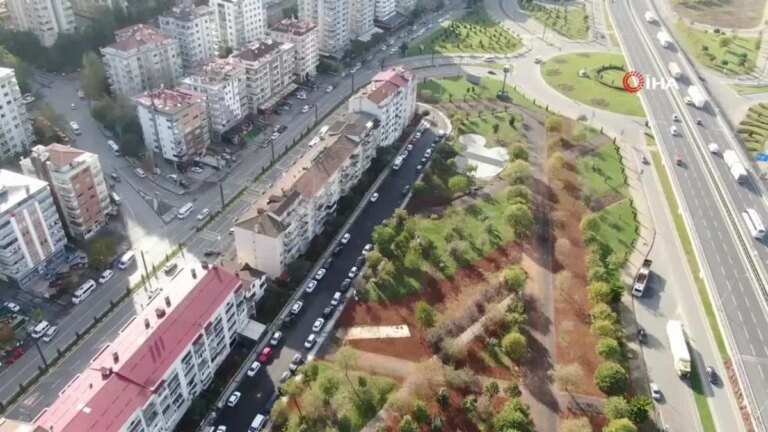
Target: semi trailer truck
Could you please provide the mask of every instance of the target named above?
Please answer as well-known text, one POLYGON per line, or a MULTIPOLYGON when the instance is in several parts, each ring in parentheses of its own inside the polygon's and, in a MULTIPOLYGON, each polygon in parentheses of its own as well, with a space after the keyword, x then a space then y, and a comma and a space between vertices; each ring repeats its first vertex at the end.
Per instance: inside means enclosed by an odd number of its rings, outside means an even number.
POLYGON ((683 378, 687 378, 690 376, 691 368, 691 359, 686 340, 683 328, 682 321, 672 320, 667 323, 667 334, 670 344, 670 349, 673 356, 674 366, 679 377, 683 378))
POLYGON ((657 37, 662 47, 666 47, 665 48, 669 47, 673 44, 673 40, 672 39, 668 33, 664 31, 660 31, 657 33, 657 37))
POLYGON ((723 158, 732 176, 738 183, 742 183, 746 179, 748 175, 746 169, 736 154, 734 150, 728 149, 723 152, 723 158))
POLYGON ((698 87, 694 86, 689 86, 687 90, 688 95, 693 105, 698 108, 702 108, 706 104, 707 100, 702 91, 698 87))

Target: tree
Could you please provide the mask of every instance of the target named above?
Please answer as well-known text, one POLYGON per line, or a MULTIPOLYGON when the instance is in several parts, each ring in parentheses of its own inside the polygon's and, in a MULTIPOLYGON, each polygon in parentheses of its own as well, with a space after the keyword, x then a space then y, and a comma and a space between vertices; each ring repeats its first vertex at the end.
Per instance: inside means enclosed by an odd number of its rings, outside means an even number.
POLYGON ((117 242, 116 237, 109 235, 93 239, 89 244, 88 247, 87 255, 90 266, 97 269, 101 269, 107 266, 107 265, 117 253, 117 242))
POLYGON ((413 401, 413 406, 411 414, 412 418, 419 424, 424 425, 429 421, 429 414, 427 406, 424 402, 420 400, 413 401))
POLYGON ((519 294, 525 286, 527 279, 527 275, 525 271, 519 266, 514 266, 505 270, 503 274, 503 278, 506 288, 511 292, 519 294))
POLYGON ((399 49, 401 56, 403 57, 405 56, 407 52, 409 47, 407 43, 405 41, 400 44, 399 49))
POLYGON ((505 215, 506 219, 513 228, 516 235, 523 237, 529 235, 533 227, 534 220, 533 215, 529 207, 523 204, 513 204, 506 208, 505 215))
POLYGON ((511 156, 513 160, 518 160, 529 161, 529 153, 527 149, 521 144, 517 144, 511 148, 511 156))
POLYGON ((730 45, 732 41, 730 37, 726 36, 721 36, 718 41, 718 45, 722 48, 726 48, 730 45))
POLYGON ((418 432, 419 428, 412 418, 408 415, 405 415, 401 421, 398 427, 399 432, 418 432))
POLYGON ((560 132, 562 128, 562 119, 559 117, 553 116, 549 116, 546 120, 545 126, 547 131, 550 132, 560 132))
POLYGON ((494 136, 495 135, 498 135, 500 127, 500 124, 498 123, 494 123, 492 127, 494 136))
POLYGON ((588 285, 588 295, 590 300, 593 304, 604 303, 610 303, 613 298, 613 292, 611 288, 607 283, 603 282, 594 282, 588 285))
POLYGON ((529 192, 528 188, 523 185, 512 185, 506 192, 506 199, 508 203, 513 204, 515 203, 528 204, 529 200, 529 192))
POLYGON ((318 390, 323 397, 324 403, 329 403, 339 390, 341 385, 339 376, 337 374, 330 371, 326 371, 317 377, 316 383, 313 387, 318 390))
POLYGON ((522 394, 522 392, 518 383, 509 383, 506 387, 505 385, 504 391, 505 395, 509 398, 519 398, 522 394))
POLYGON ((374 249, 366 255, 366 262, 367 266, 373 269, 377 269, 383 260, 383 256, 381 254, 378 250, 374 249))
POLYGON ((487 395, 491 398, 495 397, 499 394, 500 390, 499 384, 495 381, 490 381, 485 385, 484 390, 487 395))
POLYGON ((470 184, 468 176, 462 175, 456 175, 449 178, 448 182, 448 186, 450 190, 453 194, 461 193, 465 193, 469 188, 470 184))
POLYGON ((501 411, 493 418, 493 431, 508 431, 531 432, 535 431, 535 427, 533 421, 530 416, 529 407, 517 399, 510 399, 505 404, 501 411))
POLYGON ((583 371, 580 365, 575 363, 571 363, 569 364, 557 365, 549 373, 552 378, 561 389, 569 393, 580 386, 584 377, 583 371))
POLYGON ((477 407, 477 396, 473 395, 467 395, 462 401, 462 408, 466 415, 471 417, 476 413, 477 407))
POLYGON ((612 396, 608 397, 604 404, 603 410, 607 418, 611 420, 622 418, 627 418, 629 411, 629 407, 627 402, 624 397, 620 396, 612 396))
POLYGON ((576 417, 562 420, 560 424, 559 432, 592 432, 592 427, 588 419, 584 417, 576 417))
POLYGON ((629 419, 623 418, 621 419, 612 420, 607 426, 603 428, 603 432, 637 432, 637 428, 632 423, 629 419))
POLYGON ((284 18, 296 18, 298 15, 298 7, 296 6, 292 6, 288 7, 282 8, 282 14, 284 18))
POLYGON ((429 432, 443 432, 444 430, 443 423, 443 419, 440 417, 433 417, 430 422, 429 428, 429 432))
POLYGON ((510 357, 514 361, 520 361, 527 353, 527 342, 525 336, 515 331, 509 333, 502 339, 501 344, 502 349, 506 355, 510 357))
POLYGON ((108 84, 106 71, 101 61, 95 52, 89 51, 83 55, 82 61, 81 84, 82 90, 86 98, 93 100, 98 100, 104 98, 108 91, 108 84))
POLYGON ((610 321, 602 320, 596 320, 598 321, 593 321, 590 327, 593 334, 600 338, 606 338, 619 339, 622 333, 622 329, 615 323, 610 321))
POLYGON ((338 367, 343 370, 346 377, 354 391, 355 388, 349 376, 349 370, 354 368, 357 364, 358 360, 358 355, 354 350, 347 346, 343 346, 336 351, 335 356, 335 362, 338 367))
POLYGON ((391 258, 393 255, 391 246, 394 242, 396 235, 395 231, 391 228, 385 225, 378 225, 373 229, 372 238, 373 243, 382 255, 387 258, 391 258))
POLYGON ((12 326, 6 322, 0 322, 0 345, 9 345, 15 342, 16 338, 15 332, 12 326))
POLYGON ((618 322, 618 317, 614 311, 605 303, 598 303, 591 309, 590 313, 590 317, 594 320, 604 320, 612 322, 618 322))
POLYGON ((602 392, 608 396, 612 396, 625 394, 627 390, 627 385, 628 379, 627 372, 617 363, 606 361, 598 367, 594 375, 594 381, 596 385, 602 392))
POLYGON ((560 151, 556 151, 550 156, 549 163, 552 168, 560 168, 564 166, 566 160, 564 154, 560 151))
POLYGON ((298 397, 303 392, 304 388, 303 382, 295 379, 290 379, 281 385, 281 394, 285 395, 290 399, 292 399, 298 411, 300 416, 303 417, 303 413, 299 404, 298 397))
POLYGON ((439 389, 436 395, 436 401, 439 407, 444 410, 448 408, 450 401, 450 397, 448 389, 444 387, 439 389))
POLYGON ((415 311, 415 318, 418 325, 424 330, 434 327, 436 320, 436 313, 433 307, 425 302, 421 301, 416 304, 415 311))
POLYGON ((597 348, 596 350, 599 356, 605 360, 612 361, 618 361, 621 359, 622 355, 621 349, 619 343, 615 339, 607 338, 601 338, 598 342, 597 348))
POLYGON ((508 170, 510 179, 510 184, 514 185, 523 184, 527 181, 530 175, 530 167, 529 163, 523 160, 518 159, 510 163, 508 170))
POLYGON ((649 417, 650 412, 653 410, 653 403, 651 399, 646 396, 637 396, 630 400, 628 407, 628 418, 635 424, 640 424, 646 421, 649 417))

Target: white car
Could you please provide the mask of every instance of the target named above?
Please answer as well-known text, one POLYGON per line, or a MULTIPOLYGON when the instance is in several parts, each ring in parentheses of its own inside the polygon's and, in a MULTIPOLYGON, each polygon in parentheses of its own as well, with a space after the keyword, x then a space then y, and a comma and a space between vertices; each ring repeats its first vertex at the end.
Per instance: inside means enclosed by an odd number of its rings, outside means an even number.
POLYGON ((689 96, 685 96, 684 98, 684 102, 688 105, 693 105, 693 101, 689 96))
POLYGON ((651 383, 650 386, 651 395, 653 399, 657 401, 661 400, 662 396, 662 394, 659 386, 655 383, 651 383))
POLYGON ((113 277, 114 273, 113 271, 108 269, 103 272, 98 279, 98 282, 102 284, 106 283, 108 281, 113 277))
POLYGON ((363 249, 363 254, 366 254, 372 251, 373 249, 373 245, 369 243, 368 245, 367 243, 363 249))
POLYGON ((332 92, 334 88, 333 85, 329 85, 326 89, 326 93, 328 93, 332 92))
POLYGON ((295 314, 294 315, 299 313, 303 306, 303 302, 301 301, 296 301, 292 307, 291 308, 291 313, 295 314))
POLYGON ((710 143, 708 146, 709 151, 714 154, 717 154, 719 151, 719 146, 715 143, 710 143))
POLYGON ((19 305, 12 302, 6 302, 2 305, 4 305, 4 307, 10 310, 15 313, 17 313, 20 311, 20 307, 19 305))
POLYGON ((269 342, 271 346, 276 346, 279 344, 282 337, 282 333, 281 331, 277 331, 275 332, 274 332, 269 342))
POLYGON ((45 342, 49 342, 54 338, 58 331, 58 327, 56 326, 51 326, 46 332, 41 339, 45 342))
POLYGON ((219 425, 216 430, 216 432, 226 432, 227 430, 227 426, 225 425, 219 425))
POLYGON ((311 333, 304 343, 304 347, 308 349, 311 349, 314 345, 316 343, 316 339, 317 339, 316 335, 313 333, 312 335, 311 333))
POLYGON ((301 110, 302 113, 306 113, 310 110, 310 106, 309 105, 305 105, 301 110))
POLYGON ((676 126, 672 126, 670 129, 670 131, 673 136, 677 136, 678 134, 678 130, 676 126))
POLYGON ((320 331, 322 328, 325 322, 326 321, 322 318, 318 318, 314 323, 312 327, 312 330, 316 332, 320 331))
POLYGON ((355 266, 353 266, 350 270, 348 274, 349 279, 350 278, 354 278, 357 274, 358 272, 358 268, 355 266))
POLYGON ((411 151, 413 149, 413 145, 412 144, 408 144, 406 147, 407 152, 408 151, 411 151))
POLYGON ((314 279, 318 280, 318 281, 322 279, 326 272, 326 270, 325 269, 322 269, 318 270, 314 277, 314 279))
POLYGON ((30 103, 34 101, 35 101, 35 97, 30 93, 26 93, 28 94, 24 94, 22 98, 24 103, 30 103))
POLYGON ((305 93, 298 93, 296 97, 300 100, 305 100, 307 97, 305 93))
POLYGON ((351 237, 352 236, 348 233, 345 233, 341 239, 340 242, 343 244, 347 244, 349 241, 351 237))
POLYGON ((197 220, 204 220, 209 215, 210 211, 208 208, 204 208, 197 216, 197 220))
POLYGON ((256 375, 256 374, 259 370, 261 366, 261 363, 257 361, 254 361, 249 368, 247 372, 247 376, 252 377, 256 375))
POLYGON ((202 173, 204 170, 202 168, 198 167, 192 167, 190 170, 195 173, 202 173))
POLYGON ((136 168, 134 171, 137 176, 141 178, 145 178, 146 177, 146 173, 140 168, 136 168))
POLYGON ((274 140, 275 139, 277 139, 280 135, 280 133, 279 132, 275 132, 271 134, 270 138, 274 140))
POLYGON ((379 197, 379 195, 378 193, 373 193, 370 199, 370 202, 376 202, 379 197))
POLYGON ((417 132, 414 136, 415 139, 420 139, 422 134, 420 133, 422 132, 417 132))
POLYGON ((236 391, 237 392, 232 393, 228 399, 227 401, 227 405, 231 407, 234 407, 239 400, 241 396, 241 393, 236 391))
POLYGON ((313 280, 309 282, 305 290, 308 293, 312 293, 315 289, 317 285, 317 281, 315 280, 313 280))

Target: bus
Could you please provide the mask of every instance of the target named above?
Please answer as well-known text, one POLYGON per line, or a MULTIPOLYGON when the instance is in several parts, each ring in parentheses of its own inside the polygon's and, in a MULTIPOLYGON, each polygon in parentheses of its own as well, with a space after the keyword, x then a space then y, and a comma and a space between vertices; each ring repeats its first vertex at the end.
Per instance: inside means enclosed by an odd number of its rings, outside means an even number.
POLYGON ((178 219, 183 219, 187 216, 189 215, 193 208, 193 204, 191 202, 186 204, 178 210, 177 215, 178 219))
POLYGON ((107 143, 108 146, 113 152, 116 156, 120 156, 121 154, 119 147, 113 140, 108 140, 107 143))
POLYGON ((752 236, 757 239, 762 239, 765 234, 765 228, 759 216, 755 210, 748 207, 742 214, 746 224, 752 236))
POLYGON ((404 159, 404 156, 400 155, 395 159, 392 169, 394 170, 398 170, 401 166, 404 159))

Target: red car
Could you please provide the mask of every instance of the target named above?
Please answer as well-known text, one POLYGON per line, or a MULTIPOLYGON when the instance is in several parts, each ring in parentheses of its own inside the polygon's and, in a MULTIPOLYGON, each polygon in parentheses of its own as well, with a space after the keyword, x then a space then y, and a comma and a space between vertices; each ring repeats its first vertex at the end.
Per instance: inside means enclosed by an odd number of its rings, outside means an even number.
POLYGON ((269 362, 273 354, 273 349, 270 347, 265 347, 257 359, 263 364, 269 362))
POLYGON ((17 360, 22 357, 25 352, 23 348, 19 346, 12 349, 6 357, 5 360, 5 364, 10 365, 14 363, 17 360))

